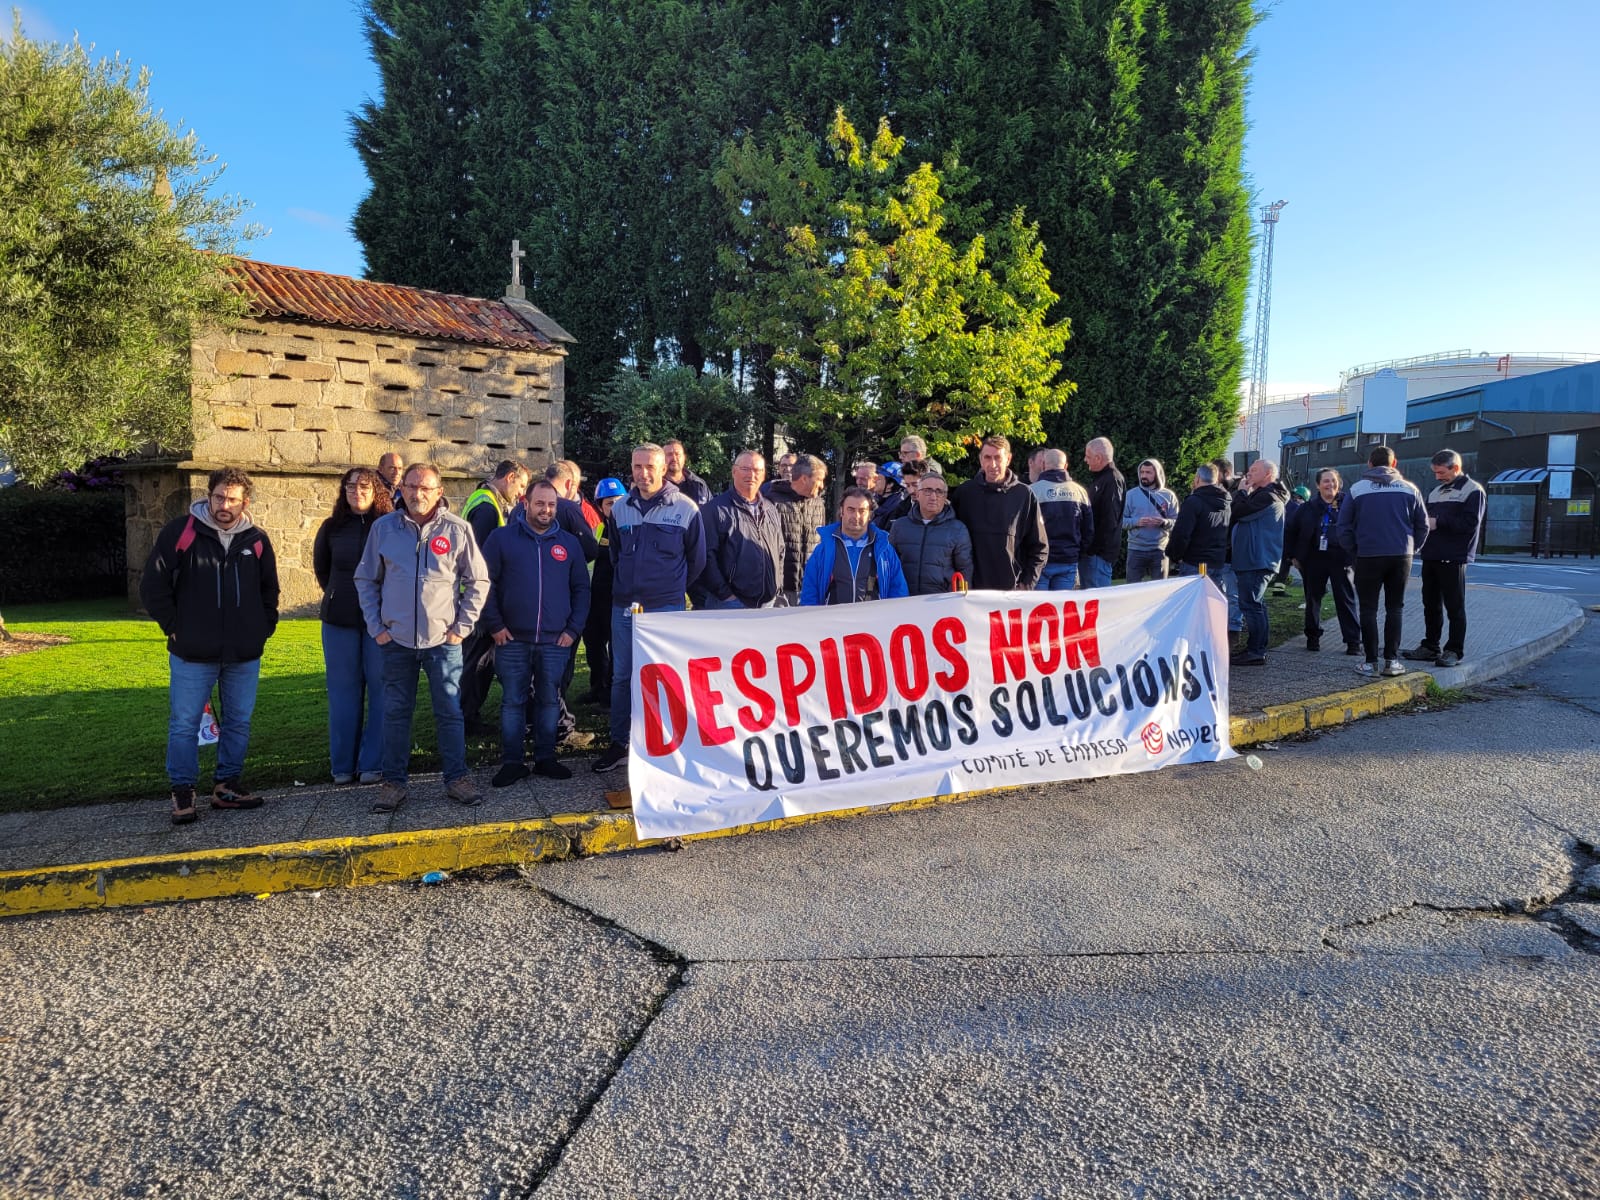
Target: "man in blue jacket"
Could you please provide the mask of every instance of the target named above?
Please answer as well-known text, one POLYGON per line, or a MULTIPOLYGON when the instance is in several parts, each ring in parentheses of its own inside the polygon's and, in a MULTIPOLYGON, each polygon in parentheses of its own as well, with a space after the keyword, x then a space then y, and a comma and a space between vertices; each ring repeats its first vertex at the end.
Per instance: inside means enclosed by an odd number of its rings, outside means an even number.
POLYGON ((1068 457, 1064 451, 1054 448, 1037 451, 1040 475, 1030 486, 1038 502, 1046 533, 1048 560, 1041 570, 1036 590, 1072 590, 1076 588, 1080 560, 1095 542, 1095 517, 1088 492, 1068 476, 1068 457))
POLYGON ((1357 671, 1368 676, 1379 673, 1377 609, 1381 590, 1385 613, 1383 636, 1383 676, 1399 676, 1405 669, 1399 659, 1404 597, 1415 549, 1421 547, 1428 537, 1427 513, 1418 490, 1396 470, 1394 451, 1387 446, 1378 446, 1369 454, 1369 468, 1351 488, 1339 515, 1338 538, 1347 555, 1353 560, 1365 658, 1357 671))
POLYGON ((1264 600, 1268 583, 1283 557, 1284 513, 1289 491, 1278 478, 1277 464, 1263 458, 1252 463, 1231 506, 1232 536, 1232 561, 1247 640, 1244 651, 1231 659, 1234 665, 1264 665, 1270 631, 1268 611, 1264 600))
POLYGON ((899 559, 886 534, 871 525, 873 502, 865 488, 851 487, 845 490, 840 509, 840 521, 819 528, 821 539, 806 564, 801 594, 802 606, 832 605, 908 596, 908 588, 899 559))
POLYGON ((1463 472, 1461 455, 1446 448, 1432 456, 1431 466, 1438 484, 1426 499, 1429 532, 1421 553, 1421 583, 1425 625, 1423 641, 1414 649, 1403 652, 1403 658, 1437 663, 1441 668, 1458 666, 1464 651, 1466 627, 1465 591, 1467 566, 1475 560, 1485 513, 1485 494, 1482 487, 1463 472), (1447 614, 1449 619, 1448 638, 1440 650, 1440 637, 1447 614))
POLYGON ((607 550, 613 567, 611 744, 592 765, 596 774, 612 771, 626 764, 632 719, 631 694, 634 673, 631 606, 638 604, 644 612, 683 611, 688 586, 698 578, 705 567, 705 543, 700 507, 666 479, 667 461, 662 446, 646 443, 635 447, 630 460, 634 487, 612 507, 607 550))
POLYGON ((732 609, 772 608, 778 595, 783 554, 783 532, 777 510, 760 491, 766 473, 764 457, 758 451, 746 450, 737 455, 732 470, 732 486, 701 509, 706 541, 706 563, 699 584, 709 596, 708 607, 732 609))
POLYGON ((491 585, 482 620, 495 645, 495 668, 502 685, 500 767, 491 785, 505 788, 530 774, 524 762, 527 705, 531 684, 534 700, 534 773, 556 779, 570 779, 571 770, 557 761, 555 751, 561 683, 588 615, 591 586, 579 539, 555 525, 558 494, 551 480, 539 480, 528 491, 522 517, 493 531, 482 549, 491 585))

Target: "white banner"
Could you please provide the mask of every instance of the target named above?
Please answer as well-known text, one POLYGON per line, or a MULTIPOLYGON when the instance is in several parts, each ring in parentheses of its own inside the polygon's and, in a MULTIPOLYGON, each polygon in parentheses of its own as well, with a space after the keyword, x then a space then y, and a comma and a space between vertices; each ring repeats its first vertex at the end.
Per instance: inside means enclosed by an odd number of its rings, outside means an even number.
POLYGON ((1194 577, 1087 591, 947 594, 819 608, 641 614, 635 617, 630 781, 637 832, 646 839, 693 834, 788 816, 1007 786, 1156 770, 1172 764, 1234 758, 1229 742, 1226 600, 1210 581, 1194 577))

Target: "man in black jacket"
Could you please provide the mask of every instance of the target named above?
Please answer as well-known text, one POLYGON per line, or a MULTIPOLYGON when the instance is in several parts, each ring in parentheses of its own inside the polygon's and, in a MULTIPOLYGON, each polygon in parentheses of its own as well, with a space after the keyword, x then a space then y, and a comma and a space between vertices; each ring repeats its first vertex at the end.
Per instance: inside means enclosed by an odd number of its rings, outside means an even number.
POLYGON ((1033 590, 1048 558, 1048 541, 1039 504, 1033 492, 1009 470, 1011 458, 1009 439, 997 435, 984 438, 980 452, 981 474, 957 487, 950 497, 957 517, 969 530, 974 558, 972 586, 977 589, 1008 590, 1033 590))
POLYGON ((798 606, 805 567, 811 553, 820 540, 818 530, 826 521, 823 493, 826 485, 827 467, 822 461, 808 454, 799 454, 792 465, 790 479, 776 481, 762 490, 777 511, 783 536, 783 554, 780 586, 788 606, 798 606))
POLYGON ((1126 490, 1125 479, 1114 463, 1114 447, 1108 438, 1096 437, 1086 444, 1084 455, 1086 465, 1092 473, 1088 490, 1094 519, 1094 537, 1080 559, 1080 579, 1082 588, 1110 587, 1115 564, 1121 552, 1121 526, 1126 490))
POLYGON ((1217 483, 1217 472, 1214 466, 1206 464, 1197 468, 1191 493, 1180 504, 1177 518, 1166 548, 1166 553, 1178 576, 1198 575, 1201 564, 1205 565, 1208 574, 1214 577, 1227 561, 1232 496, 1217 483))
POLYGON ((1416 661, 1429 661, 1446 668, 1458 665, 1465 649, 1466 617, 1465 594, 1467 566, 1475 560, 1484 518, 1486 496, 1482 487, 1465 474, 1459 453, 1445 448, 1432 456, 1431 467, 1438 483, 1426 500, 1429 533, 1421 549, 1421 587, 1425 627, 1424 637, 1417 648, 1401 652, 1404 658, 1416 661), (1448 614, 1448 637, 1441 650, 1439 641, 1448 614))
POLYGON ((196 820, 195 789, 199 774, 197 734, 214 687, 220 691, 220 733, 211 808, 248 809, 262 804, 241 782, 264 645, 278 623, 279 585, 273 549, 266 535, 255 527, 247 509, 254 485, 245 471, 224 467, 209 475, 207 499, 193 503, 188 514, 167 524, 159 534, 144 569, 140 589, 142 603, 167 637, 170 671, 167 770, 171 782, 172 823, 183 824, 196 820))
POLYGON ((708 596, 708 608, 747 609, 773 607, 778 596, 783 557, 783 534, 777 509, 760 491, 765 478, 765 458, 758 451, 745 450, 734 459, 731 487, 702 508, 706 550, 705 567, 698 584, 708 596))

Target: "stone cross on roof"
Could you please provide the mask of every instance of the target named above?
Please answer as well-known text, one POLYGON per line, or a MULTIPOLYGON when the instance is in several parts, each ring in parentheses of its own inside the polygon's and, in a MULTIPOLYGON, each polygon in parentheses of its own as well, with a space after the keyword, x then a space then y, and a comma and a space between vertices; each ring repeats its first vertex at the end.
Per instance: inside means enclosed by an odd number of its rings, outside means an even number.
POLYGON ((511 255, 512 263, 512 280, 505 293, 507 297, 518 299, 526 299, 526 290, 521 281, 520 268, 520 260, 526 256, 526 252, 521 248, 519 239, 514 239, 512 243, 511 255))

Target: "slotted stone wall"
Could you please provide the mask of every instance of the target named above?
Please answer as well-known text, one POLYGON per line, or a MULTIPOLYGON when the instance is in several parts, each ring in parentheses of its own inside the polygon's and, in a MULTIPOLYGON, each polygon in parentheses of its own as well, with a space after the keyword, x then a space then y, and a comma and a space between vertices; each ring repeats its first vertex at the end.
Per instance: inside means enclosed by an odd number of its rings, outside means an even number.
POLYGON ((311 567, 315 531, 334 503, 338 476, 351 465, 373 466, 391 449, 408 461, 432 461, 442 469, 447 497, 456 509, 480 478, 502 458, 518 458, 536 472, 563 453, 564 357, 557 351, 508 350, 263 318, 195 340, 192 349, 193 448, 186 457, 131 464, 127 474, 129 596, 137 603, 138 578, 160 527, 205 494, 206 477, 215 466, 239 466, 251 473, 255 486, 252 514, 278 550, 284 612, 311 612, 320 596, 311 567))

